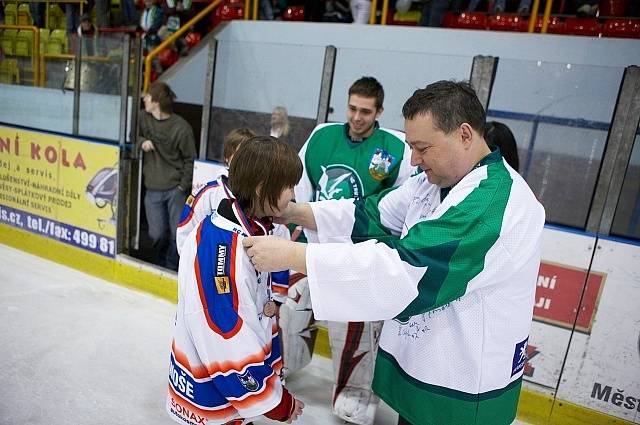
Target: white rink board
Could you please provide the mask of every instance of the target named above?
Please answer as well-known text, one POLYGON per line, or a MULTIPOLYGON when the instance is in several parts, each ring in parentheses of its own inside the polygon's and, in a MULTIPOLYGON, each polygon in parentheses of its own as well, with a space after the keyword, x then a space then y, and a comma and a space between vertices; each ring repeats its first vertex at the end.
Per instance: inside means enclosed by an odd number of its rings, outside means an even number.
POLYGON ((603 271, 607 274, 591 334, 575 333, 572 339, 569 353, 558 392, 558 398, 640 424, 640 246, 600 239, 591 269, 603 271))
MULTIPOLYGON (((554 391, 560 377, 563 362, 570 340, 571 332, 566 323, 561 326, 557 324, 552 324, 551 316, 543 307, 546 303, 552 312, 559 301, 563 302, 566 310, 576 308, 579 301, 579 294, 567 300, 558 300, 555 294, 561 294, 565 287, 569 284, 575 287, 577 282, 566 282, 561 279, 556 279, 553 290, 543 288, 540 284, 540 279, 553 278, 554 275, 548 276, 541 274, 536 292, 536 303, 541 303, 543 308, 534 310, 534 321, 532 325, 528 347, 528 354, 530 359, 525 367, 524 380, 543 386, 554 391), (541 300, 546 297, 551 301, 541 300)), ((549 228, 545 228, 543 232, 542 247, 542 263, 557 266, 587 270, 591 259, 595 238, 591 236, 567 232, 549 228)))

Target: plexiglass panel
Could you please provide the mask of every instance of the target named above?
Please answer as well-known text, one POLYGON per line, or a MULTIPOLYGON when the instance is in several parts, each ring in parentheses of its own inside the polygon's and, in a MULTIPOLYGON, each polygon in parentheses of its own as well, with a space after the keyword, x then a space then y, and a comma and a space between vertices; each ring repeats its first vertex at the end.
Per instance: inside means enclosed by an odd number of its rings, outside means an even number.
POLYGON ((488 120, 496 120, 504 122, 511 127, 518 143, 521 167, 520 171, 545 207, 547 215, 547 222, 581 228, 585 226, 620 83, 624 69, 615 67, 588 66, 565 63, 556 63, 500 59, 488 113, 488 120))
POLYGON ((363 76, 371 76, 377 79, 385 89, 384 112, 380 119, 380 124, 385 127, 403 130, 404 124, 401 111, 404 103, 413 93, 416 89, 423 88, 428 84, 440 80, 468 80, 471 72, 473 57, 469 56, 441 55, 368 49, 338 48, 337 53, 335 71, 332 87, 331 102, 332 112, 329 116, 329 121, 340 122, 345 121, 348 97, 348 90, 352 83, 363 76), (388 66, 379 66, 382 62, 388 66))
POLYGON ((296 148, 301 147, 315 125, 325 52, 325 47, 289 44, 219 41, 216 62, 211 130, 210 134, 208 158, 215 159, 212 154, 214 145, 221 144, 226 134, 233 129, 244 127, 249 128, 260 134, 269 134, 271 130, 271 117, 275 107, 285 107, 289 123, 289 134, 281 138, 296 148))
MULTIPOLYGON (((119 136, 122 74, 122 59, 124 42, 125 38, 123 34, 102 34, 98 37, 74 37, 75 45, 81 47, 82 62, 80 86, 80 102, 79 135, 98 138, 116 142, 119 136)), ((68 78, 68 83, 73 83, 73 73, 68 78)), ((74 85, 70 84, 72 91, 74 85)))

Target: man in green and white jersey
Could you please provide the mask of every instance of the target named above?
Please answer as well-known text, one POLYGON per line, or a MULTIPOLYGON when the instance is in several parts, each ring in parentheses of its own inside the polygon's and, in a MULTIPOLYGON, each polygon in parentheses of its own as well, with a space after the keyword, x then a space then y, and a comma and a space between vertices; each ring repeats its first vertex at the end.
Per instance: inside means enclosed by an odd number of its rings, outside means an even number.
POLYGON ((520 175, 503 160, 498 150, 491 152, 482 135, 486 115, 470 84, 440 81, 416 91, 403 107, 407 140, 412 149, 411 162, 424 171, 399 187, 369 198, 364 202, 342 200, 290 205, 285 212, 286 218, 318 231, 308 239, 322 243, 298 244, 278 238, 250 238, 244 245, 258 270, 277 270, 288 267, 307 272, 314 312, 318 319, 345 320, 385 320, 380 341, 373 386, 374 391, 400 414, 400 424, 429 425, 456 424, 509 424, 515 419, 532 315, 545 211, 520 175))
MULTIPOLYGON (((295 190, 295 197, 298 202, 353 198, 362 199, 403 183, 409 178, 414 168, 410 164, 410 151, 402 132, 380 127, 377 121, 383 112, 384 88, 374 77, 362 77, 353 83, 348 91, 347 122, 321 124, 316 127, 302 148, 299 154, 303 164, 303 175, 295 190)), ((382 322, 341 322, 329 321, 328 328, 334 368, 334 384, 332 402, 333 412, 342 419, 358 425, 373 425, 378 400, 371 388, 375 365, 375 358, 382 322)), ((291 303, 286 304, 282 312, 284 363, 285 370, 294 371, 304 366, 310 356, 302 356, 309 347, 306 336, 311 312, 310 307, 297 304, 294 309, 286 309, 291 303)), ((299 294, 302 287, 307 290, 306 281, 297 282, 298 288, 291 288, 294 299, 309 300, 305 293, 299 294)))

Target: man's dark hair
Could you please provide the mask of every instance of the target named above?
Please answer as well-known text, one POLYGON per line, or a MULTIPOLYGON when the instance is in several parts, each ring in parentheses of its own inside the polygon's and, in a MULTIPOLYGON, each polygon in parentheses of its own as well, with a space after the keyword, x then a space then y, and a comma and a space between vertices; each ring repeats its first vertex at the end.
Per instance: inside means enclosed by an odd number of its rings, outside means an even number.
POLYGON ((167 84, 162 82, 154 82, 149 88, 147 93, 151 96, 151 100, 159 103, 160 110, 164 113, 173 113, 173 107, 176 96, 175 94, 167 84))
POLYGON ((375 98, 375 103, 376 109, 382 108, 384 100, 384 90, 381 84, 374 78, 365 76, 354 82, 349 89, 348 93, 349 97, 354 94, 360 96, 370 98, 375 98))
POLYGON ((472 86, 466 82, 446 81, 442 80, 428 85, 423 89, 416 90, 403 106, 402 112, 405 119, 412 119, 419 115, 430 114, 436 127, 447 135, 466 122, 477 132, 482 136, 486 119, 485 112, 472 86))
POLYGON ((500 122, 494 121, 490 121, 485 125, 484 138, 488 145, 498 147, 503 157, 514 170, 519 171, 519 160, 516 141, 514 136, 508 126, 500 122))
POLYGON ((257 136, 241 143, 230 164, 228 181, 230 188, 243 209, 248 212, 255 212, 258 208, 264 210, 266 206, 276 207, 281 194, 285 189, 293 187, 297 184, 302 176, 303 168, 297 153, 292 147, 274 137, 268 136, 257 136), (256 193, 260 186, 260 194, 256 193))

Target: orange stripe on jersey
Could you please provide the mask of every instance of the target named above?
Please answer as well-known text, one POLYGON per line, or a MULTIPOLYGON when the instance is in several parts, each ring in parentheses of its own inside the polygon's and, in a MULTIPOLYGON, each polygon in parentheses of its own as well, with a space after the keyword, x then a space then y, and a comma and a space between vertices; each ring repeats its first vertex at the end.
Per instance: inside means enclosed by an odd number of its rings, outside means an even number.
POLYGON ((263 348, 261 352, 250 355, 242 359, 235 361, 230 360, 219 362, 213 362, 207 365, 206 366, 210 376, 220 373, 225 374, 231 372, 241 372, 247 365, 262 364, 271 354, 271 342, 265 347, 263 348))
POLYGON ((201 379, 210 377, 208 371, 204 365, 192 366, 189 361, 185 353, 178 350, 175 345, 175 339, 172 343, 172 350, 175 360, 185 369, 196 379, 201 379))
MULTIPOLYGON (((191 418, 190 414, 192 413, 203 418, 215 420, 228 419, 230 420, 239 417, 237 410, 231 405, 226 405, 218 409, 212 410, 204 409, 189 402, 178 395, 169 384, 168 389, 168 393, 172 407, 179 413, 190 418, 191 418)), ((198 423, 198 420, 192 421, 198 423)))

